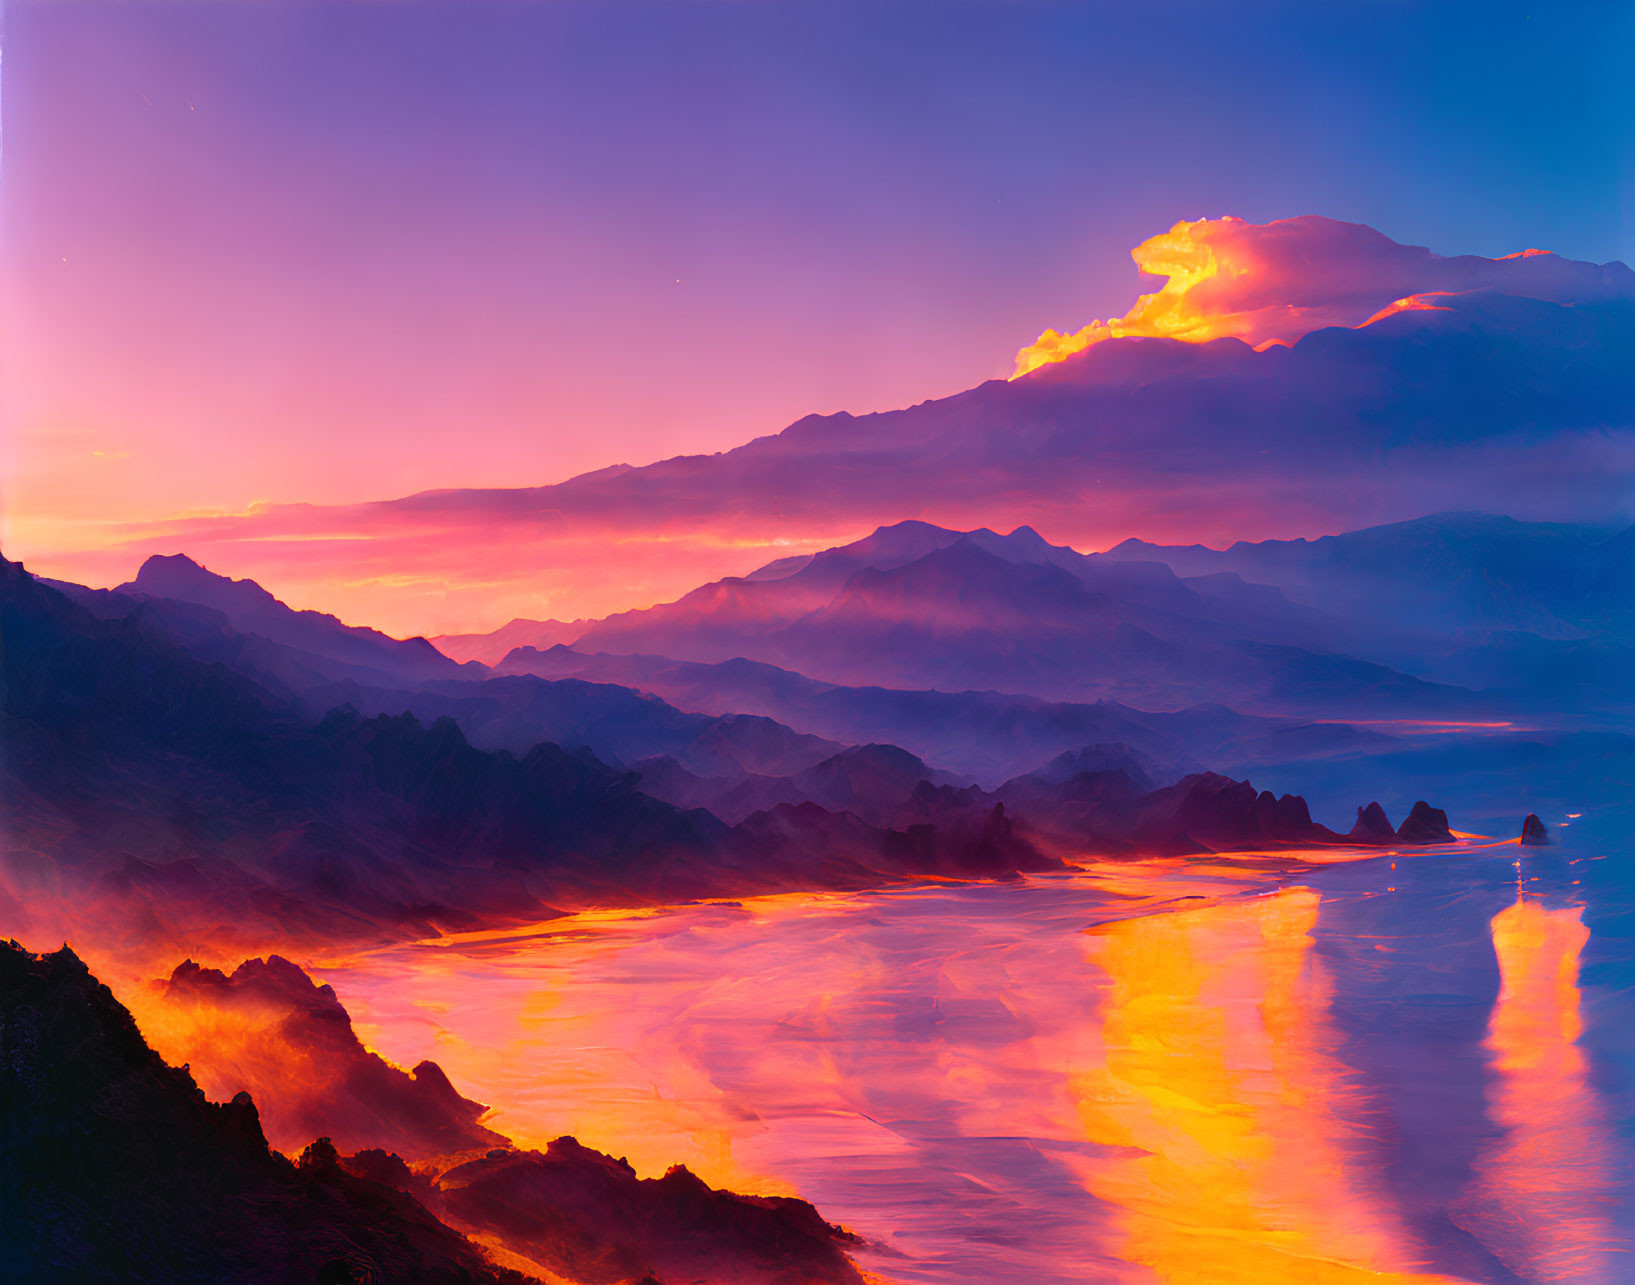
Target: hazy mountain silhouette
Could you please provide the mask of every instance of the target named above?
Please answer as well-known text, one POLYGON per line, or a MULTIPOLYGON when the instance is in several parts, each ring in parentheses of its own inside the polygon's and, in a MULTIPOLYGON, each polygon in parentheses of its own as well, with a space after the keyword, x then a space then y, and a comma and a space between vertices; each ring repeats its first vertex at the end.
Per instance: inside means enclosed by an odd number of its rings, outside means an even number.
POLYGON ((1635 527, 1616 536, 1603 526, 1525 522, 1482 512, 1443 513, 1312 540, 1238 542, 1221 551, 1198 546, 1165 546, 1132 539, 1115 546, 1103 557, 1145 564, 1163 562, 1184 577, 1226 572, 1279 588, 1297 600, 1346 619, 1380 620, 1423 631, 1524 630, 1555 636, 1571 635, 1598 624, 1628 625, 1635 617, 1635 575, 1629 554, 1635 550, 1635 527))
MULTIPOLYGON (((203 663, 175 643, 146 611, 102 621, 8 561, 0 565, 0 623, 7 651, 0 686, 5 788, 0 807, 7 843, 0 869, 0 902, 20 925, 59 913, 112 941, 169 940, 206 921, 226 940, 397 934, 548 915, 552 905, 646 901, 805 886, 864 886, 926 870, 1002 874, 1047 861, 1025 842, 980 835, 980 853, 964 852, 964 817, 905 836, 863 826, 843 846, 791 841, 767 831, 730 828, 707 812, 679 810, 638 790, 635 776, 545 741, 520 756, 474 748, 452 717, 424 726, 411 714, 367 718, 348 706, 332 710, 314 725, 297 706, 218 664, 203 663)), ((713 762, 732 752, 790 765, 791 745, 819 746, 785 736, 769 747, 763 723, 716 728, 713 762)))
POLYGON ((1144 565, 1161 560, 1183 576, 1225 572, 1279 586, 1288 596, 1342 622, 1357 653, 1439 681, 1492 690, 1501 704, 1546 713, 1569 709, 1586 714, 1635 703, 1635 649, 1628 637, 1635 620, 1635 527, 1612 535, 1605 526, 1522 522, 1484 513, 1449 513, 1312 540, 1238 542, 1223 550, 1126 540, 1103 556, 1144 565))
POLYGON ((502 672, 530 673, 549 678, 581 677, 655 692, 680 708, 708 713, 730 709, 750 711, 842 743, 886 742, 904 747, 932 764, 994 784, 1023 773, 1060 754, 1095 743, 1124 742, 1146 754, 1173 779, 1223 757, 1250 762, 1356 752, 1393 743, 1387 735, 1338 723, 1246 715, 1212 702, 1167 712, 1144 711, 1115 701, 1061 702, 993 691, 947 691, 857 687, 821 682, 776 666, 740 659, 710 665, 643 655, 586 654, 561 646, 540 653, 520 648, 499 667, 502 672))
POLYGON ((369 717, 410 713, 427 725, 452 717, 475 747, 524 755, 542 741, 588 750, 613 767, 656 755, 670 755, 697 771, 790 772, 811 765, 843 748, 841 744, 797 733, 763 718, 688 714, 625 687, 576 681, 546 682, 527 677, 494 678, 483 665, 453 665, 440 656, 424 665, 424 640, 401 643, 371 629, 349 627, 314 613, 295 613, 252 581, 227 581, 202 570, 186 558, 155 560, 181 591, 239 608, 236 619, 267 626, 268 634, 242 632, 223 609, 193 601, 125 591, 96 591, 58 581, 43 581, 103 620, 136 620, 200 660, 222 664, 316 721, 331 709, 346 705, 369 717))
POLYGON ((111 590, 91 590, 61 581, 45 581, 93 613, 104 618, 129 616, 138 605, 150 605, 167 628, 201 652, 213 649, 212 657, 244 673, 256 668, 269 680, 291 687, 346 677, 403 682, 455 677, 466 671, 422 638, 398 640, 369 627, 347 626, 331 615, 290 608, 252 580, 236 580, 214 574, 183 554, 147 558, 134 579, 111 590))
POLYGON ((573 650, 650 655, 707 663, 746 658, 840 685, 951 691, 998 690, 1063 702, 1108 698, 1164 709, 1212 700, 1257 713, 1311 717, 1410 717, 1469 710, 1477 703, 1468 692, 1436 686, 1337 651, 1351 636, 1340 621, 1224 569, 1183 580, 1161 562, 1095 557, 1046 543, 1034 531, 956 533, 917 522, 882 528, 867 540, 818 554, 786 575, 731 579, 704 586, 672 604, 617 615, 588 627, 573 650))
POLYGON ((572 748, 584 747, 610 766, 625 766, 656 755, 671 756, 694 772, 788 774, 813 764, 843 748, 839 742, 799 733, 769 718, 733 713, 716 716, 683 712, 655 696, 615 684, 568 679, 548 681, 524 674, 477 681, 430 684, 411 689, 369 687, 355 683, 330 684, 301 693, 300 705, 314 715, 344 703, 367 715, 408 712, 428 724, 445 717, 455 720, 475 746, 521 754, 544 740, 572 748))
POLYGON ((1052 571, 1065 572, 1092 594, 1101 594, 1133 613, 1142 612, 1174 629, 1208 635, 1253 629, 1261 639, 1299 645, 1334 645, 1341 632, 1319 612, 1288 602, 1274 589, 1246 585, 1232 575, 1214 574, 1183 582, 1156 558, 1146 565, 1097 558, 1048 543, 1026 526, 1004 536, 986 529, 961 533, 914 520, 880 528, 863 540, 740 577, 711 582, 671 603, 585 623, 576 650, 661 652, 676 659, 711 661, 730 659, 811 613, 831 609, 860 572, 885 573, 912 566, 958 576, 964 563, 984 561, 983 554, 1024 569, 1027 576, 1065 585, 1052 571))
POLYGON ((578 620, 570 622, 516 618, 497 630, 485 633, 435 635, 427 640, 443 654, 459 662, 475 661, 491 665, 498 662, 511 650, 522 645, 542 649, 561 643, 572 643, 591 622, 587 620, 578 620))

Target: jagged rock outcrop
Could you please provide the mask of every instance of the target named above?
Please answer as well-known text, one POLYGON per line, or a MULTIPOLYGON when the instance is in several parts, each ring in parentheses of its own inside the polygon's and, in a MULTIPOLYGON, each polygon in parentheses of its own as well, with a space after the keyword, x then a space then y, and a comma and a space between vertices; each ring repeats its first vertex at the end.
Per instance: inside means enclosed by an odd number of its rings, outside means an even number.
POLYGON ((461 1096, 434 1063, 421 1063, 410 1076, 362 1047, 353 1033, 349 1015, 330 986, 316 986, 300 967, 276 956, 246 961, 230 974, 189 963, 177 968, 164 993, 176 1017, 197 1016, 200 1031, 212 1036, 188 1051, 202 1078, 213 1083, 247 1072, 287 1137, 294 1122, 320 1123, 337 1129, 302 1152, 302 1171, 331 1172, 337 1169, 402 1190, 455 1229, 522 1256, 513 1266, 536 1265, 544 1274, 595 1284, 654 1276, 665 1281, 701 1280, 739 1285, 861 1285, 845 1252, 857 1239, 826 1222, 805 1200, 751 1196, 713 1190, 680 1166, 659 1179, 641 1180, 627 1164, 563 1137, 541 1152, 514 1150, 509 1139, 475 1123, 486 1108, 461 1096), (226 1029, 236 1034, 237 1044, 218 1037, 226 1029))
POLYGON ((1387 845, 1397 840, 1397 832, 1390 822, 1379 802, 1371 802, 1366 807, 1358 806, 1356 823, 1347 837, 1350 842, 1362 845, 1387 845))
POLYGON ((1535 813, 1529 813, 1524 821, 1518 843, 1527 846, 1546 846, 1552 843, 1547 827, 1535 813))
MULTIPOLYGON (((744 1196, 712 1189, 683 1166, 672 1167, 661 1179, 640 1179, 629 1165, 564 1137, 551 1142, 544 1152, 494 1150, 438 1176, 428 1201, 446 1218, 477 1236, 494 1237, 550 1272, 597 1285, 649 1277, 662 1281, 707 1281, 730 1285, 862 1285, 863 1278, 843 1251, 861 1244, 856 1237, 824 1221, 810 1203, 794 1198, 744 1196)), ((376 1158, 370 1171, 386 1172, 376 1158)))
POLYGON ((222 1104, 206 1100, 186 1068, 171 1067, 149 1048, 129 1014, 68 948, 38 956, 12 942, 0 944, 0 1278, 19 1281, 165 1281, 288 1285, 292 1282, 410 1281, 467 1285, 525 1281, 523 1276, 494 1267, 483 1252, 403 1192, 323 1163, 322 1150, 298 1166, 269 1150, 249 1095, 222 1104))
POLYGON ((1162 852, 1219 851, 1340 842, 1340 836, 1311 820, 1305 799, 1294 795, 1273 796, 1269 791, 1256 791, 1248 781, 1236 781, 1212 772, 1192 775, 1173 785, 1142 797, 1128 835, 1139 851, 1162 852))
POLYGON ((176 968, 163 991, 176 1019, 165 1025, 197 1031, 184 1047, 173 1034, 165 1046, 174 1058, 192 1063, 203 1086, 225 1096, 247 1089, 262 1105, 262 1127, 273 1144, 292 1154, 316 1136, 328 1136, 341 1151, 383 1148, 415 1161, 505 1144, 507 1139, 478 1123, 489 1108, 459 1095, 439 1066, 426 1060, 407 1072, 366 1049, 330 985, 317 986, 299 966, 277 955, 244 961, 231 975, 187 961, 176 968))
POLYGON ((1124 770, 1084 772, 1061 780, 1042 772, 1007 782, 997 793, 1017 815, 1021 833, 1038 833, 1047 844, 1070 854, 1179 854, 1339 843, 1340 835, 1312 821, 1305 799, 1294 795, 1277 796, 1216 773, 1197 773, 1158 790, 1145 790, 1124 770))
POLYGON ((909 804, 926 804, 937 817, 936 823, 913 823, 882 831, 848 812, 831 812, 812 802, 786 803, 750 816, 737 829, 785 856, 813 882, 830 887, 877 887, 881 880, 924 874, 961 878, 1013 878, 1020 872, 1060 869, 1063 863, 1017 830, 1000 802, 977 791, 962 791, 925 784, 925 791, 916 793, 909 804))
POLYGON ((1445 811, 1432 807, 1422 800, 1415 803, 1409 814, 1397 832, 1397 840, 1406 845, 1427 846, 1452 843, 1456 840, 1449 827, 1445 811))
MULTIPOLYGON (((497 1264, 462 1232, 496 1242, 517 1264, 594 1285, 649 1277, 753 1285, 863 1285, 846 1252, 861 1243, 802 1200, 715 1191, 679 1165, 660 1179, 639 1179, 628 1165, 563 1137, 542 1153, 514 1151, 504 1137, 481 1129, 481 1138, 499 1143, 410 1167, 398 1154, 371 1147, 345 1158, 328 1136, 309 1143, 295 1164, 268 1147, 252 1097, 243 1091, 224 1104, 207 1100, 187 1067, 171 1067, 147 1045, 130 1014, 68 948, 38 956, 12 942, 0 944, 0 1281, 152 1281, 205 1285, 338 1285, 367 1281, 447 1285, 526 1285, 533 1277, 497 1264)), ((255 961, 227 976, 194 967, 179 970, 191 1004, 230 1007, 254 1029, 253 1000, 293 995, 315 1020, 351 1025, 337 998, 287 961, 255 961)), ((287 1075, 335 1085, 361 1073, 357 1061, 333 1040, 288 1051, 287 1075)), ((476 1109, 433 1067, 437 1102, 476 1109)))

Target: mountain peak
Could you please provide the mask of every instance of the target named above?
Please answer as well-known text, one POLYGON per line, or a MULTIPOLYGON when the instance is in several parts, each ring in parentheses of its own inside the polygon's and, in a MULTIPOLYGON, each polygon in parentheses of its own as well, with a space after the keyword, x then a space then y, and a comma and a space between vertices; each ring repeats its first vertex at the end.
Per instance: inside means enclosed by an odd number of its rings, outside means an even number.
POLYGON ((194 604, 222 613, 234 632, 261 637, 315 657, 414 679, 453 676, 458 665, 421 637, 400 642, 370 628, 348 626, 331 615, 290 607, 252 579, 234 579, 209 570, 185 554, 153 555, 142 564, 134 580, 119 586, 116 593, 194 604))
POLYGON ((876 563, 886 560, 911 560, 952 543, 960 538, 962 533, 916 519, 910 519, 879 527, 864 539, 825 552, 850 556, 859 561, 876 563))
POLYGON ((171 555, 154 555, 144 561, 134 580, 120 587, 121 591, 142 593, 193 602, 231 613, 234 609, 263 608, 278 603, 277 599, 254 580, 238 580, 213 572, 183 552, 171 555))
POLYGON ((153 555, 144 561, 138 573, 138 579, 147 574, 162 574, 171 569, 205 572, 205 568, 184 552, 170 555, 153 555))

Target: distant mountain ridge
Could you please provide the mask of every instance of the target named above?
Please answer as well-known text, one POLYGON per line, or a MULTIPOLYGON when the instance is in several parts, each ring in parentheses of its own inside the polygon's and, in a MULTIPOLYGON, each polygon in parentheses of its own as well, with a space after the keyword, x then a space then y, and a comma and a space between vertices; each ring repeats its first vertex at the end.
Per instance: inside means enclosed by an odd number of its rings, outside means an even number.
MULTIPOLYGON (((881 528, 864 540, 701 586, 674 602, 591 622, 571 648, 579 655, 638 656, 707 665, 746 659, 840 686, 945 691, 995 690, 1071 703, 1109 699, 1153 710, 1214 702, 1265 715, 1318 719, 1476 719, 1635 705, 1635 528, 1526 522, 1487 513, 1449 513, 1317 539, 1236 544, 1225 550, 1127 540, 1105 553, 1084 554, 1043 540, 1034 530, 957 532, 915 520, 881 528)), ((547 673, 522 655, 499 661, 501 671, 547 673)))
POLYGON ((907 748, 929 762, 994 783, 1031 770, 1047 760, 1094 743, 1125 743, 1149 756, 1167 776, 1180 777, 1220 755, 1252 761, 1262 756, 1321 755, 1392 743, 1390 737, 1345 725, 1246 715, 1214 703, 1165 712, 1146 712, 1114 701, 1056 702, 993 691, 899 690, 825 683, 772 665, 740 659, 714 664, 674 661, 664 657, 579 652, 559 645, 543 653, 521 648, 500 668, 505 673, 534 674, 550 679, 580 677, 654 693, 683 709, 712 713, 733 709, 756 713, 841 742, 887 741, 907 748))
POLYGON ((428 726, 452 717, 475 747, 509 751, 521 758, 542 741, 588 750, 603 762, 616 766, 656 754, 672 754, 685 764, 706 772, 781 770, 797 759, 796 771, 842 749, 841 744, 797 733, 765 718, 691 715, 620 686, 569 681, 554 683, 523 677, 493 678, 482 664, 455 664, 438 654, 427 664, 425 639, 401 642, 367 628, 350 627, 316 613, 294 611, 252 581, 227 581, 184 559, 149 560, 135 582, 149 589, 101 591, 43 580, 102 620, 136 620, 203 661, 219 663, 272 693, 287 697, 314 722, 334 707, 349 706, 367 716, 413 714, 428 726), (161 588, 191 595, 187 600, 158 595, 161 588))
POLYGON ((951 691, 996 690, 1059 701, 1112 699, 1149 708, 1174 708, 1211 700, 1260 713, 1313 717, 1400 716, 1467 710, 1479 703, 1467 692, 1426 683, 1340 651, 1352 635, 1338 620, 1225 570, 1183 579, 1161 562, 1087 555, 1048 543, 1026 526, 1004 536, 987 529, 957 533, 919 521, 881 528, 864 540, 817 554, 786 572, 712 582, 669 604, 612 616, 587 628, 573 646, 576 652, 661 656, 684 662, 760 661, 838 685, 951 691))
POLYGON ((475 661, 489 665, 496 664, 510 651, 522 645, 542 649, 561 643, 572 643, 591 622, 586 620, 565 621, 516 618, 497 630, 486 633, 435 635, 427 640, 443 654, 459 662, 475 661))
MULTIPOLYGON (((1182 581, 1156 558, 1146 566, 1108 560, 1050 544, 1026 525, 1004 536, 985 528, 963 533, 913 519, 880 528, 867 538, 801 559, 787 559, 746 576, 711 582, 668 604, 618 614, 586 624, 574 646, 581 650, 655 650, 638 644, 667 639, 665 654, 688 660, 730 660, 733 646, 830 606, 859 572, 887 573, 932 559, 961 556, 949 550, 979 551, 1020 568, 1059 569, 1084 582, 1086 588, 1155 611, 1193 611, 1206 621, 1230 617, 1234 583, 1230 575, 1203 576, 1196 584, 1182 581)), ((1260 589, 1255 605, 1262 618, 1281 613, 1280 627, 1290 633, 1328 639, 1328 626, 1319 613, 1283 602, 1275 589, 1260 589)))
POLYGON ((1222 551, 1196 546, 1164 546, 1130 538, 1103 556, 1143 564, 1160 561, 1184 577, 1226 572, 1273 585, 1325 612, 1347 616, 1393 612, 1423 626, 1454 630, 1519 628, 1565 635, 1606 623, 1629 625, 1635 616, 1635 528, 1523 522, 1504 516, 1464 511, 1312 539, 1238 542, 1222 551))
POLYGON ((1103 556, 1145 564, 1158 559, 1186 577, 1210 571, 1277 583, 1289 596, 1341 622, 1359 652, 1424 678, 1488 689, 1501 705, 1548 717, 1570 711, 1583 715, 1628 717, 1635 709, 1635 526, 1620 530, 1597 524, 1524 523, 1509 517, 1480 513, 1450 513, 1310 540, 1239 542, 1223 550, 1126 540, 1103 556))
MULTIPOLYGON (((159 599, 192 604, 218 614, 227 627, 239 635, 259 636, 313 658, 403 681, 458 677, 463 669, 424 638, 396 639, 367 626, 350 626, 325 613, 293 610, 253 580, 237 580, 215 574, 183 554, 150 556, 142 565, 134 579, 108 591, 88 591, 77 585, 48 581, 97 615, 128 614, 130 604, 159 599)), ((193 625, 208 628, 208 623, 196 617, 193 625)))

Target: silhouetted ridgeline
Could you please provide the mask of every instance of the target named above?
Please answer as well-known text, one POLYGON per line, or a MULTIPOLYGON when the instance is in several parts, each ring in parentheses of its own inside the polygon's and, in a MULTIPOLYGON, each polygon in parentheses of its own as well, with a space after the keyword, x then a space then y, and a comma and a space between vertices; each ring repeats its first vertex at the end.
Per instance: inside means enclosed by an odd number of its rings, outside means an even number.
MULTIPOLYGON (((545 742, 520 757, 474 749, 452 718, 424 727, 411 716, 365 718, 343 707, 312 726, 289 700, 218 663, 204 663, 174 641, 147 610, 101 621, 8 562, 0 572, 0 610, 6 649, 4 676, 7 884, 17 918, 35 901, 119 899, 106 927, 117 936, 162 929, 194 905, 239 927, 262 919, 286 932, 412 931, 544 914, 552 904, 644 900, 821 884, 860 885, 886 877, 968 864, 952 847, 960 840, 927 830, 909 842, 866 826, 815 865, 805 850, 654 799, 637 789, 635 776, 545 742)), ((990 873, 1004 873, 1038 856, 1022 846, 992 851, 990 873)))
POLYGON ((0 1278, 18 1282, 152 1280, 282 1285, 376 1279, 458 1283, 523 1280, 494 1266, 482 1252, 402 1192, 307 1158, 297 1165, 269 1150, 248 1094, 223 1104, 207 1102, 186 1070, 168 1066, 148 1048, 129 1015, 69 950, 35 957, 13 943, 0 945, 0 1180, 0 1278))
MULTIPOLYGON (((187 924, 215 927, 247 946, 291 938, 395 935, 538 918, 558 906, 659 901, 805 887, 862 887, 922 874, 1004 878, 1086 852, 1195 851, 1336 841, 1334 834, 1311 823, 1303 802, 1205 774, 1154 790, 1127 747, 1089 771, 1025 777, 985 792, 892 745, 841 748, 768 721, 686 716, 628 692, 577 685, 566 695, 594 714, 623 707, 627 738, 644 725, 681 746, 693 764, 730 773, 716 787, 699 787, 661 761, 630 773, 544 740, 519 754, 475 748, 452 716, 425 726, 411 714, 365 716, 345 705, 314 721, 298 696, 195 654, 195 637, 178 638, 156 600, 102 620, 9 562, 0 567, 0 625, 4 630, 4 822, 9 840, 0 892, 13 923, 52 925, 51 911, 71 908, 77 928, 106 946, 183 937, 187 924), (694 802, 717 805, 737 824, 731 826, 694 802)), ((474 682, 480 701, 503 703, 508 690, 474 682)), ((217 626, 214 636, 228 655, 241 636, 217 626)), ((570 708, 552 696, 553 719, 570 708)))
MULTIPOLYGON (((11 941, 0 950, 0 1281, 162 1281, 281 1285, 387 1281, 521 1285, 533 1276, 496 1264, 489 1252, 467 1240, 461 1230, 500 1242, 507 1262, 585 1282, 693 1279, 706 1268, 714 1281, 761 1285, 797 1280, 818 1285, 861 1285, 844 1251, 856 1238, 825 1222, 806 1201, 716 1192, 679 1166, 657 1180, 640 1180, 624 1163, 561 1138, 544 1153, 514 1151, 497 1135, 452 1140, 498 1144, 411 1170, 398 1155, 377 1148, 343 1158, 327 1136, 315 1140, 294 1164, 267 1146, 255 1104, 245 1091, 226 1104, 207 1101, 186 1068, 171 1067, 149 1048, 128 1013, 68 949, 34 956, 11 941)), ((254 961, 226 980, 180 969, 176 984, 194 991, 192 1003, 238 1003, 257 991, 269 1025, 293 1019, 304 1028, 349 1021, 332 994, 323 994, 290 964, 254 961)), ((401 1097, 403 1087, 378 1074, 358 1095, 356 1053, 320 1038, 301 1055, 272 1068, 279 1085, 303 1070, 320 1084, 347 1085, 351 1097, 336 1106, 371 1120, 370 1099, 401 1097)), ((453 1101, 464 1103, 430 1063, 416 1074, 435 1078, 453 1101)))

